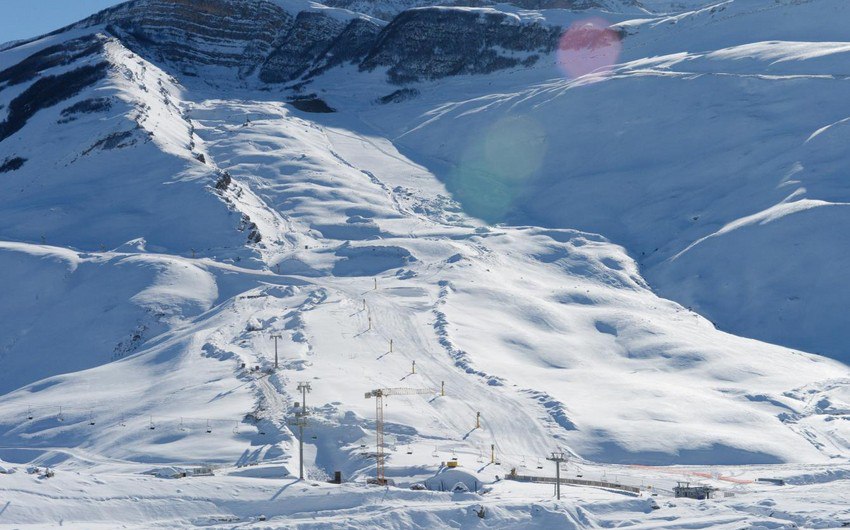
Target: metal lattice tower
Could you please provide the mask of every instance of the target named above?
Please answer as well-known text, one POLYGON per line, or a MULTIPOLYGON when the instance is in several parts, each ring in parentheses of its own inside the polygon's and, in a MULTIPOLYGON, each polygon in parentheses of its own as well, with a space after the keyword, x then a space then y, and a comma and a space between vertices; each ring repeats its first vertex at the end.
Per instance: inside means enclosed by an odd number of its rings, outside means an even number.
POLYGON ((366 393, 364 398, 369 399, 374 397, 376 400, 376 482, 379 484, 386 484, 385 471, 385 462, 384 443, 383 398, 394 395, 419 395, 434 394, 435 390, 427 389, 403 388, 387 388, 383 389, 376 389, 366 393))

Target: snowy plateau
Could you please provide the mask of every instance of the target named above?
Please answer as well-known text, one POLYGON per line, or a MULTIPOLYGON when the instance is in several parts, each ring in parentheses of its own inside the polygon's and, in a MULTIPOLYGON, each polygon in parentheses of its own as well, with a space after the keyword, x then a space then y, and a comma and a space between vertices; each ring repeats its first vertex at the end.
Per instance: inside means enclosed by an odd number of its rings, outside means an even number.
POLYGON ((850 527, 850 367, 850 1, 838 0, 521 0, 515 2, 402 0, 130 0, 42 37, 0 45, 0 528, 489 528, 780 529, 850 527), (685 492, 708 492, 706 500, 676 496, 685 492))

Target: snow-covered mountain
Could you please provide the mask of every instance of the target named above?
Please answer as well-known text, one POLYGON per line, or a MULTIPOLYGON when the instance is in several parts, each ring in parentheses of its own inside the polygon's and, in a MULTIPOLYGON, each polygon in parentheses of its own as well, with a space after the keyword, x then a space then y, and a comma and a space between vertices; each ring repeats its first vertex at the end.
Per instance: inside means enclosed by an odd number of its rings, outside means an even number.
MULTIPOLYGON (((298 442, 292 422, 303 380, 312 384, 306 457, 309 476, 362 479, 374 473, 375 402, 363 392, 392 387, 433 388, 433 395, 387 398, 388 475, 402 485, 423 479, 453 455, 485 481, 515 468, 533 475, 553 448, 562 448, 588 475, 619 472, 635 483, 664 483, 665 471, 637 471, 627 465, 791 465, 735 469, 734 474, 769 473, 807 484, 850 477, 848 332, 842 313, 850 294, 843 272, 850 253, 842 136, 847 116, 842 91, 850 7, 840 0, 797 1, 512 3, 465 6, 372 2, 323 4, 280 0, 132 0, 45 37, 10 45, 0 55, 0 289, 0 460, 58 465, 94 477, 107 472, 131 496, 140 470, 205 463, 220 465, 218 488, 238 484, 259 499, 283 472, 297 473, 298 442), (235 465, 260 464, 253 478, 235 465), (486 465, 492 446, 501 465, 486 465), (280 368, 273 371, 276 334, 280 368)), ((154 507, 162 498, 143 495, 146 513, 127 516, 121 500, 95 517, 76 512, 69 520, 174 526, 199 524, 207 502, 243 517, 255 512, 294 516, 276 504, 226 503, 205 490, 183 514, 154 507)), ((20 481, 15 504, 43 506, 0 511, 0 522, 49 524, 89 498, 36 493, 20 481)), ((556 512, 528 525, 606 526, 646 504, 601 508, 607 497, 583 516, 556 512)), ((348 513, 363 526, 441 526, 453 516, 419 497, 421 517, 348 513)), ((717 516, 739 526, 766 516, 741 502, 717 506, 717 516)), ((498 526, 521 520, 519 500, 496 512, 498 526)), ((341 511, 359 492, 348 490, 335 501, 307 505, 341 511)), ((839 522, 840 516, 821 508, 797 523, 839 522)), ((675 512, 683 524, 695 524, 689 507, 675 512)))

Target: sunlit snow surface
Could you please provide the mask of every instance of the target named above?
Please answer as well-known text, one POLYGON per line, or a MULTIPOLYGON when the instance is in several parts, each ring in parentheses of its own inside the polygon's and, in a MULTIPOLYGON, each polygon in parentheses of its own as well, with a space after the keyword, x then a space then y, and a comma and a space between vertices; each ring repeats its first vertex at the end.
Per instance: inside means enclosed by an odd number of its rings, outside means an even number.
MULTIPOLYGON (((313 86, 340 112, 326 115, 300 113, 266 92, 239 91, 235 98, 196 82, 183 85, 113 41, 105 53, 123 68, 75 99, 106 95, 120 100, 109 111, 57 126, 62 105, 39 112, 23 131, 0 144, 0 160, 12 152, 29 160, 20 171, 3 174, 0 327, 0 465, 18 472, 0 476, 0 525, 80 527, 409 527, 484 526, 517 528, 644 527, 666 528, 835 527, 848 520, 850 375, 845 364, 717 330, 705 317, 653 293, 643 275, 681 299, 717 284, 694 281, 713 274, 752 286, 831 280, 832 267, 810 280, 800 271, 822 250, 839 264, 848 251, 836 238, 846 220, 840 186, 798 184, 811 166, 834 170, 843 126, 835 104, 788 117, 802 94, 844 95, 829 58, 844 53, 839 37, 823 30, 827 42, 809 43, 803 29, 781 41, 747 30, 746 14, 720 19, 717 33, 701 13, 629 24, 643 49, 624 42, 619 64, 579 79, 564 79, 555 54, 535 69, 421 85, 419 98, 382 107, 373 99, 393 91, 379 72, 333 71, 313 86), (367 487, 363 481, 374 472, 374 401, 363 393, 381 387, 431 388, 433 395, 387 398, 388 475, 402 486, 427 479, 453 456, 492 491, 478 495, 367 487), (654 501, 597 489, 565 486, 563 502, 554 503, 550 486, 493 481, 509 472, 552 475, 546 455, 557 447, 571 455, 564 475, 654 488, 654 501), (309 381, 311 417, 304 441, 309 481, 296 482, 298 444, 290 427, 299 381, 309 381), (673 500, 669 494, 678 479, 721 487, 715 501, 673 500), (79 155, 110 130, 144 130, 134 146, 79 155), (777 98, 761 108, 766 120, 790 129, 772 136, 751 122, 749 93, 777 98), (212 465, 215 476, 168 480, 145 472, 212 465), (752 176, 729 185, 713 175, 725 167, 752 176), (790 154, 762 174, 752 169, 780 149, 790 154), (783 224, 792 222, 798 255, 773 245, 790 237, 783 224), (29 464, 56 469, 52 479, 25 472, 29 464), (273 334, 279 334, 280 370, 268 376, 274 357, 273 334), (640 255, 661 240, 669 242, 657 259, 640 255), (233 177, 226 189, 214 192, 220 168, 233 177), (338 486, 323 483, 338 469, 350 483, 338 486), (754 484, 758 477, 785 478, 788 486, 754 484), (487 225, 480 217, 523 221, 517 225, 487 225), (709 218, 696 229, 674 216, 709 218), (262 235, 260 244, 246 243, 252 229, 262 235), (500 465, 489 464, 491 444, 500 465), (669 175, 652 163, 670 164, 669 175)), ((779 323, 751 324, 742 318, 774 302, 744 293, 709 308, 747 329, 814 339, 805 310, 779 323)), ((847 287, 836 281, 827 287, 798 286, 809 311, 822 316, 846 299, 847 287)), ((835 346, 846 331, 832 323, 823 345, 835 346)), ((848 13, 829 0, 810 17, 848 13)), ((22 59, 14 49, 0 56, 0 66, 22 59)))

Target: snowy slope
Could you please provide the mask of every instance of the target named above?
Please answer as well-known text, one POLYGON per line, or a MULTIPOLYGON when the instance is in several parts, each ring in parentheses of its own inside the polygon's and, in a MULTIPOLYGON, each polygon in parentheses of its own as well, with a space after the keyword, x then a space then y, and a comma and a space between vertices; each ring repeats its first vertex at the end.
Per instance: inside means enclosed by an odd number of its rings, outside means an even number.
MULTIPOLYGON (((366 388, 405 383, 435 389, 441 380, 461 394, 441 404, 408 398, 416 407, 394 422, 449 441, 464 434, 473 410, 481 410, 491 428, 464 441, 473 453, 494 441, 506 455, 541 455, 556 439, 583 456, 604 460, 648 463, 809 461, 842 453, 845 442, 826 433, 801 434, 778 418, 788 407, 805 417, 804 403, 772 404, 794 388, 843 377, 847 372, 838 364, 720 334, 706 320, 654 297, 623 250, 592 234, 524 228, 490 229, 455 212, 447 220, 445 206, 455 209, 429 174, 397 153, 390 144, 351 133, 357 124, 339 127, 344 117, 330 116, 326 125, 294 116, 282 104, 217 101, 183 102, 212 163, 227 167, 234 185, 253 190, 262 203, 241 206, 250 217, 260 219, 265 208, 287 212, 292 231, 304 230, 297 248, 276 236, 274 224, 258 226, 266 272, 245 270, 210 258, 167 258, 126 249, 114 256, 91 251, 93 261, 115 269, 154 265, 160 272, 155 279, 121 277, 131 291, 116 297, 131 303, 112 351, 93 356, 103 364, 146 319, 172 330, 149 338, 128 358, 77 376, 67 375, 8 396, 8 411, 35 406, 50 417, 69 389, 97 380, 121 381, 123 371, 174 370, 181 364, 193 375, 173 375, 177 381, 196 381, 196 358, 226 360, 221 369, 231 378, 240 378, 239 361, 255 366, 260 351, 267 367, 271 332, 288 330, 295 378, 316 378, 316 403, 328 404, 329 421, 350 411, 363 423, 370 415, 370 403, 358 398, 366 388), (716 416, 694 415, 662 404, 709 402, 716 416), (269 283, 306 283, 296 293, 269 291, 269 283), (540 434, 517 438, 512 428, 517 419, 540 434), (772 435, 753 440, 745 434, 755 429, 772 435), (406 378, 412 360, 418 360, 419 373, 406 378), (358 373, 362 387, 342 383, 358 373), (196 266, 190 277, 171 269, 196 266), (493 333, 496 322, 511 322, 501 332, 493 333), (384 357, 389 340, 394 339, 394 353, 384 357), (648 432, 643 425, 646 420, 660 423, 648 432), (609 397, 599 399, 600 388, 611 388, 609 397), (378 291, 370 293, 374 277, 380 277, 378 291), (630 406, 616 398, 628 394, 630 406), (225 267, 211 276, 209 267, 225 267), (302 278, 289 280, 288 270, 302 278)), ((132 401, 149 416, 201 420, 218 409, 170 411, 171 399, 160 405, 162 390, 132 401)), ((186 385, 197 398, 181 397, 180 402, 202 399, 221 384, 221 375, 186 385)), ((71 406, 80 419, 105 405, 91 392, 71 406)), ((132 415, 137 429, 146 418, 135 409, 109 411, 111 423, 132 415)), ((91 326, 73 325, 82 348, 92 349, 91 326)), ((269 421, 280 421, 283 407, 263 410, 269 421)), ((43 247, 18 246, 9 251, 27 254, 43 247)), ((27 314, 56 307, 50 298, 27 314)), ((153 377, 141 379, 142 388, 163 383, 153 377)), ((30 298, 31 287, 22 284, 20 298, 30 298)), ((53 366, 62 372, 88 366, 53 366)), ((179 451, 181 439, 163 445, 179 451)), ((45 269, 47 279, 65 270, 45 269)), ((137 443, 121 451, 141 451, 137 443)), ((38 347, 24 342, 20 351, 38 347)), ((101 291, 93 285, 79 292, 101 291)), ((256 396, 266 396, 257 382, 256 396)), ((90 443, 101 445, 98 433, 90 443)))
POLYGON ((843 279, 848 198, 842 160, 842 138, 847 112, 844 96, 846 45, 842 32, 850 10, 845 2, 728 2, 718 7, 655 20, 620 23, 627 32, 619 63, 607 77, 566 79, 551 55, 548 64, 490 79, 459 78, 419 90, 424 95, 394 106, 370 108, 368 120, 438 175, 468 211, 491 221, 578 228, 606 235, 637 259, 647 279, 660 293, 704 314, 723 330, 847 360, 847 332, 840 309, 850 297, 843 279))
MULTIPOLYGON (((0 144, 0 161, 23 157, 23 166, 0 174, 15 193, 0 200, 0 360, 0 459, 18 472, 0 477, 11 496, 0 523, 189 527, 263 523, 257 516, 267 513, 277 526, 428 527, 475 524, 482 504, 493 527, 585 527, 636 524, 714 528, 790 524, 829 527, 848 518, 837 493, 847 484, 850 447, 848 366, 789 346, 804 345, 843 360, 839 305, 846 300, 838 267, 848 252, 840 239, 843 214, 838 83, 834 69, 844 44, 806 42, 799 28, 787 30, 797 41, 738 42, 746 17, 820 16, 843 5, 827 1, 815 4, 729 4, 667 20, 629 22, 622 60, 608 76, 565 81, 550 56, 535 67, 420 84, 385 105, 375 100, 398 90, 380 68, 366 73, 351 65, 330 70, 307 86, 337 111, 311 114, 284 102, 296 94, 258 85, 220 89, 139 56, 101 26, 74 29, 0 53, 0 71, 56 44, 97 34, 95 51, 46 68, 25 81, 0 85, 0 120, 13 115, 15 99, 47 78, 106 61, 103 75, 64 99, 37 110, 0 144), (386 400, 388 475, 402 486, 429 478, 452 456, 480 483, 494 483, 487 495, 369 489, 361 483, 374 473, 375 402, 364 392, 393 387, 428 388, 431 393, 386 400), (651 500, 590 488, 570 488, 567 502, 550 504, 550 486, 494 481, 514 467, 522 474, 551 474, 546 455, 557 447, 571 455, 564 473, 657 488, 662 510, 652 511, 651 500), (308 477, 319 482, 339 471, 354 483, 339 487, 280 480, 298 469, 297 429, 292 426, 301 382, 312 383, 304 450, 308 477), (734 495, 709 504, 666 499, 676 479, 706 480, 734 495), (142 473, 211 464, 216 475, 172 483, 142 473), (781 119, 812 92, 825 99, 808 116, 781 119), (782 476, 794 485, 782 491, 750 482, 760 476, 782 476), (27 462, 57 468, 57 477, 42 479, 24 473, 27 462), (796 291, 797 313, 778 303, 796 291), (691 465, 649 469, 635 465, 691 465)), ((570 23, 583 15, 558 11, 522 14, 570 23)))
MULTIPOLYGON (((80 39, 100 43, 102 50, 42 71, 40 80, 7 85, 0 96, 8 114, 17 98, 44 90, 36 84, 49 81, 61 86, 65 75, 73 75, 91 63, 106 64, 103 78, 75 92, 27 117, 23 131, 16 131, 3 141, 3 158, 24 158, 22 168, 4 174, 4 183, 14 192, 3 195, 0 211, 4 240, 44 242, 89 250, 112 249, 137 238, 146 238, 153 246, 148 250, 190 255, 192 247, 203 253, 218 247, 235 247, 247 239, 233 232, 240 220, 221 208, 221 202, 210 190, 218 177, 213 169, 195 158, 200 152, 193 143, 191 128, 178 105, 181 90, 167 74, 136 56, 116 41, 101 34, 80 39), (180 209, 187 203, 194 205, 191 217, 180 209)), ((61 41, 56 36, 9 52, 1 66, 9 67, 24 54, 36 54, 61 41)))

